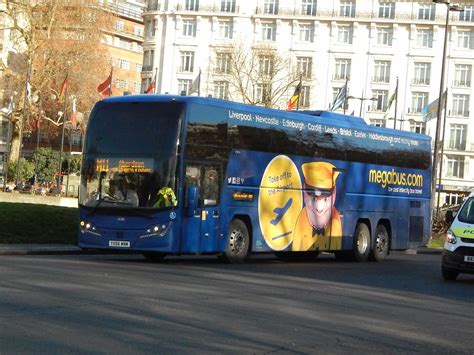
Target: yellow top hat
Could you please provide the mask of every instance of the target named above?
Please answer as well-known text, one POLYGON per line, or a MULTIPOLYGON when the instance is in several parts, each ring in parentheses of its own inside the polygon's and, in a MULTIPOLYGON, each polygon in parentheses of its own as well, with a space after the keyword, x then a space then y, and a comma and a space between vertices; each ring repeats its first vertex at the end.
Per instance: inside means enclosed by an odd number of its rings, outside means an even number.
POLYGON ((314 162, 310 163, 306 163, 302 165, 302 169, 306 184, 312 188, 328 190, 332 189, 336 183, 336 179, 339 174, 339 172, 332 170, 336 167, 330 163, 324 162, 314 162))

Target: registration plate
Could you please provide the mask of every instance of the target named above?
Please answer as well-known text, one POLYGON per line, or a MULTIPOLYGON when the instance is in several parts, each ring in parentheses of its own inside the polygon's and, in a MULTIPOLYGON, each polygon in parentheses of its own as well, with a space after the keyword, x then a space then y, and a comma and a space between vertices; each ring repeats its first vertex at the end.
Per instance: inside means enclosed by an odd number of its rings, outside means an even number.
POLYGON ((109 241, 109 245, 110 247, 114 247, 129 248, 130 246, 130 242, 128 241, 109 241))
POLYGON ((473 262, 474 264, 474 256, 464 256, 464 261, 467 262, 473 262))

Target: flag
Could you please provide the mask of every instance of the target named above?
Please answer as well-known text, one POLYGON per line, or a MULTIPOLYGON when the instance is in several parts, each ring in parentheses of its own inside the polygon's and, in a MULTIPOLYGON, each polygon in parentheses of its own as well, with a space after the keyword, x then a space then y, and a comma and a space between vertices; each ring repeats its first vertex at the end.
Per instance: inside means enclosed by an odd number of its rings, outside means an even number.
POLYGON ((63 96, 65 95, 67 88, 68 82, 67 84, 68 75, 66 75, 66 76, 61 87, 61 89, 58 97, 57 102, 60 102, 63 96))
POLYGON ((190 95, 194 93, 197 93, 199 97, 200 93, 200 84, 201 74, 201 70, 200 70, 198 75, 195 79, 190 86, 188 95, 190 95))
POLYGON ((290 111, 296 107, 297 107, 298 104, 302 86, 301 80, 298 85, 297 85, 293 94, 288 103, 287 110, 288 111, 290 111))
MULTIPOLYGON (((426 122, 430 121, 433 118, 437 117, 438 111, 438 99, 437 99, 432 102, 424 107, 422 109, 421 113, 423 117, 423 121, 426 122)), ((447 95, 447 89, 446 89, 441 98, 441 108, 444 108, 445 106, 447 95)))
POLYGON ((155 75, 147 89, 146 89, 144 93, 147 94, 153 94, 155 92, 156 78, 156 73, 155 75))
POLYGON ((341 86, 341 88, 334 99, 329 111, 333 111, 337 109, 343 105, 346 99, 347 91, 347 80, 345 84, 342 88, 341 86))
POLYGON ((112 95, 112 74, 113 68, 112 68, 109 75, 105 81, 100 84, 97 88, 98 93, 102 96, 102 98, 108 97, 112 95))
POLYGON ((76 118, 77 114, 76 105, 76 99, 74 96, 72 103, 72 107, 71 122, 73 129, 77 128, 76 127, 76 118))
POLYGON ((389 99, 387 104, 387 108, 386 112, 384 116, 384 118, 388 118, 386 117, 389 116, 389 115, 391 111, 390 110, 394 101, 398 99, 397 98, 398 86, 397 86, 394 92, 389 99))

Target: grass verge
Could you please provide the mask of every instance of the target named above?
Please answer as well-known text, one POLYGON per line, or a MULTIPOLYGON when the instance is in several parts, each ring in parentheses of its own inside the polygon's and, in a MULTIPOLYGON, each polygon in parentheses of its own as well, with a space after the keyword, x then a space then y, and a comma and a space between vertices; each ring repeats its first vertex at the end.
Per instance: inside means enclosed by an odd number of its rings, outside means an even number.
POLYGON ((70 244, 77 244, 78 213, 77 208, 64 207, 25 203, 4 203, 0 202, 0 243, 32 243, 45 244, 49 243, 70 244))
POLYGON ((444 242, 446 237, 446 233, 439 233, 441 234, 437 234, 433 235, 430 241, 427 246, 429 248, 442 249, 444 245, 444 242))

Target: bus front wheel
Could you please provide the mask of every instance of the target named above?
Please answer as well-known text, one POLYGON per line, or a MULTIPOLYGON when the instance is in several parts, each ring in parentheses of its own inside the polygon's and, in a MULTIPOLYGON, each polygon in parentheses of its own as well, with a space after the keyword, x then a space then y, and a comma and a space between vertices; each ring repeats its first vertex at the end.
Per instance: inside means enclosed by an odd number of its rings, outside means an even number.
POLYGON ((352 255, 354 260, 358 262, 363 262, 367 261, 369 255, 370 249, 370 242, 371 238, 369 229, 365 223, 359 223, 356 228, 354 237, 354 241, 352 255))
POLYGON ((381 224, 379 224, 376 229, 375 241, 373 250, 370 253, 370 260, 381 262, 384 260, 388 253, 389 247, 389 238, 387 230, 385 226, 381 224))
POLYGON ((248 257, 250 246, 250 237, 247 226, 242 220, 238 219, 234 219, 229 225, 227 245, 225 255, 228 261, 232 263, 241 263, 245 261, 248 257))

